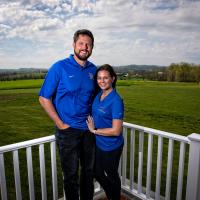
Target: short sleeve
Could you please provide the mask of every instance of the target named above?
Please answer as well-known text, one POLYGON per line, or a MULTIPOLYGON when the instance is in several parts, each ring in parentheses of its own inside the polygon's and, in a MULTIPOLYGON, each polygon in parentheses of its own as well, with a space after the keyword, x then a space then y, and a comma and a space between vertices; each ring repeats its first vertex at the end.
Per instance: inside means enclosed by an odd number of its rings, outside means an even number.
POLYGON ((45 98, 50 99, 53 95, 55 92, 58 85, 59 79, 58 67, 55 63, 49 70, 47 74, 46 75, 45 79, 39 93, 39 96, 41 96, 45 98))
POLYGON ((115 99, 112 105, 112 118, 115 119, 123 119, 124 117, 124 104, 122 99, 120 98, 116 98, 118 99, 115 99))

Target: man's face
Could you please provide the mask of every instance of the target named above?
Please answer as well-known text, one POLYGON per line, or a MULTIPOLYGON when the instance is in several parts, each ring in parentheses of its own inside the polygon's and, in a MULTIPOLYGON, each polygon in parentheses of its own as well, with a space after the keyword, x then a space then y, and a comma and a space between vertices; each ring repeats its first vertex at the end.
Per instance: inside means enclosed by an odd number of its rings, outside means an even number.
POLYGON ((82 61, 86 61, 92 53, 93 46, 92 41, 92 40, 89 36, 85 35, 79 35, 78 39, 74 44, 73 42, 74 52, 75 54, 78 59, 82 61))

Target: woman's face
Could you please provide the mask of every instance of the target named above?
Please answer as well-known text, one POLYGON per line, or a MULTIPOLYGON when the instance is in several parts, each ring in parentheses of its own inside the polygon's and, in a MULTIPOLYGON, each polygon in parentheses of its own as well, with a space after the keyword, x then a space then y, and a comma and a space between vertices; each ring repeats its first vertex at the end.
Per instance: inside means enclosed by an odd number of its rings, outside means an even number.
POLYGON ((114 78, 112 78, 109 72, 105 70, 102 70, 98 72, 97 77, 97 83, 102 90, 107 90, 111 88, 112 88, 112 84, 114 80, 114 78))

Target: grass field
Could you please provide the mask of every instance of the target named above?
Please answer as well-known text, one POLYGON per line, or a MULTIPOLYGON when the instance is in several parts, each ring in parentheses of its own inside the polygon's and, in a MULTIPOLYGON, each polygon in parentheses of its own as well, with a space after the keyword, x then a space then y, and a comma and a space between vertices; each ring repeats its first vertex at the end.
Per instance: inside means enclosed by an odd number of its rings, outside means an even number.
MULTIPOLYGON (((130 80, 128 81, 120 80, 117 89, 123 98, 125 105, 125 117, 124 121, 136 124, 187 136, 192 133, 200 133, 200 106, 199 102, 200 98, 200 86, 192 83, 174 83, 162 82, 134 81, 130 80)), ((39 88, 42 84, 42 80, 28 80, 24 81, 16 81, 0 82, 0 146, 31 139, 54 134, 54 128, 53 124, 41 108, 38 102, 38 96, 39 88)), ((27 180, 26 167, 22 163, 21 168, 24 172, 22 176, 22 182, 24 190, 28 190, 27 185, 27 180)), ((48 199, 51 199, 51 184, 47 182, 49 194, 48 199)), ((14 170, 8 168, 5 172, 10 176, 12 176, 14 170)), ((38 164, 39 160, 35 159, 34 162, 36 174, 37 174, 38 164)), ((21 151, 20 153, 21 163, 25 158, 25 152, 21 151)), ((8 185, 14 188, 14 179, 9 179, 8 185)), ((6 159, 8 163, 12 163, 11 156, 7 156, 6 159)), ((14 195, 12 189, 8 192, 12 200, 14 195)), ((38 192, 38 197, 35 199, 40 199, 40 188, 35 187, 38 192)), ((175 159, 178 158, 178 150, 175 149, 175 159)), ((36 148, 32 154, 38 155, 38 151, 36 148)), ((39 178, 35 180, 37 185, 40 185, 39 178)), ((47 165, 50 165, 48 156, 46 159, 47 165)), ((50 176, 50 172, 47 170, 47 176, 50 176)), ((177 179, 177 175, 174 173, 174 179, 177 179)), ((165 148, 164 150, 165 155, 167 150, 165 148)), ((179 161, 175 161, 176 165, 179 161)), ((23 199, 27 199, 26 195, 23 199)))
MULTIPOLYGON (((125 121, 145 126, 162 130, 176 133, 182 135, 187 135, 194 132, 200 133, 200 85, 196 84, 188 83, 150 82, 131 82, 130 80, 129 86, 118 86, 118 90, 124 99, 125 105, 125 121)), ((118 84, 123 85, 123 81, 118 84)))

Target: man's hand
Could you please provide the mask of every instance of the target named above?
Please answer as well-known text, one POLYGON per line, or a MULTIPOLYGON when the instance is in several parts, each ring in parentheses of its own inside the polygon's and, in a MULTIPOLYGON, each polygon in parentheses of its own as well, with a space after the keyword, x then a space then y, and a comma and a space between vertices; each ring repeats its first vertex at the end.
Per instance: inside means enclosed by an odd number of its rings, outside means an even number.
POLYGON ((41 105, 49 116, 53 121, 58 128, 59 129, 64 129, 69 128, 69 125, 64 123, 63 122, 59 117, 53 105, 51 100, 49 99, 43 98, 45 97, 40 96, 39 99, 39 101, 41 105))
POLYGON ((63 123, 57 124, 58 129, 62 130, 66 129, 70 127, 69 125, 62 122, 63 123))

